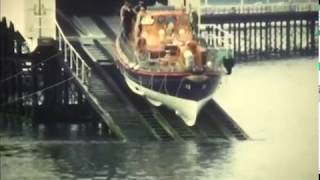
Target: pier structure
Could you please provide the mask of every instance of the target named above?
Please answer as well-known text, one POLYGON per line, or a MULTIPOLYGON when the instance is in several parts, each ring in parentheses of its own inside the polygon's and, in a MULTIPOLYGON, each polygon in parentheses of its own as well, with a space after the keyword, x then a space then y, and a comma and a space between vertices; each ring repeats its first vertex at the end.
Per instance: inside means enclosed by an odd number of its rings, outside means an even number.
POLYGON ((199 34, 206 39, 207 43, 214 47, 217 46, 223 47, 228 46, 233 46, 234 56, 237 61, 244 61, 271 58, 297 56, 316 56, 318 53, 318 39, 317 32, 319 23, 318 20, 318 4, 315 2, 283 3, 265 3, 230 5, 215 5, 205 4, 198 8, 199 15, 199 34), (214 29, 220 29, 220 32, 214 29))
MULTIPOLYGON (((1 110, 3 117, 11 119, 12 115, 26 116, 34 120, 43 120, 47 121, 61 118, 65 119, 90 117, 102 120, 105 124, 105 129, 118 139, 126 141, 133 140, 178 140, 211 138, 236 139, 243 140, 249 138, 242 129, 214 102, 209 103, 207 109, 216 108, 221 110, 215 113, 204 110, 198 123, 193 127, 186 126, 180 118, 173 112, 164 107, 159 109, 152 106, 141 97, 136 96, 126 86, 114 63, 116 56, 113 49, 113 41, 119 31, 118 17, 107 18, 74 17, 71 24, 62 16, 58 15, 56 24, 57 32, 56 40, 44 37, 39 39, 37 48, 32 53, 18 53, 12 44, 17 41, 16 36, 6 36, 6 41, 0 41, 7 47, 11 47, 11 54, 2 54, 1 61, 1 72, 7 72, 1 75, 1 110), (93 32, 99 35, 92 37, 86 33, 93 32), (13 70, 7 68, 12 66, 13 70)), ((22 38, 19 44, 24 44, 26 40, 22 38)), ((8 33, 9 27, 3 26, 8 33)), ((14 29, 10 33, 18 33, 14 29)))
POLYGON ((36 121, 41 121, 45 119, 48 121, 53 121, 59 119, 64 119, 74 121, 77 119, 81 121, 94 116, 93 112, 87 104, 86 98, 77 86, 71 81, 72 77, 57 63, 57 59, 63 54, 55 48, 47 48, 45 46, 56 42, 51 39, 43 39, 39 42, 40 46, 31 53, 26 45, 26 41, 19 32, 15 30, 13 23, 8 24, 5 17, 0 22, 0 73, 0 111, 7 116, 15 115, 30 118, 36 121), (72 112, 78 112, 76 115, 72 112))
MULTIPOLYGON (((1 36, 7 40, 0 39, 2 52, 11 52, 11 54, 1 54, 1 73, 0 79, 1 83, 1 111, 9 115, 13 107, 18 107, 12 114, 23 113, 22 109, 28 109, 33 112, 31 117, 36 117, 40 114, 48 114, 52 111, 57 111, 65 104, 66 110, 70 110, 71 105, 77 105, 72 114, 81 114, 90 115, 101 120, 107 128, 117 139, 125 141, 140 140, 181 140, 215 138, 245 140, 249 137, 226 112, 213 100, 204 107, 194 127, 187 127, 178 115, 165 107, 157 108, 151 105, 141 97, 134 94, 129 90, 115 64, 117 57, 113 47, 115 39, 121 31, 119 16, 115 16, 66 14, 62 11, 56 11, 54 21, 48 21, 47 24, 40 23, 37 29, 37 47, 29 53, 22 53, 23 46, 16 46, 22 48, 16 48, 14 44, 23 44, 27 42, 26 37, 22 34, 23 40, 17 41, 16 31, 6 25, 2 25, 1 36), (42 33, 48 26, 55 35, 42 33), (53 22, 54 30, 51 29, 53 22)), ((236 58, 249 57, 250 52, 257 53, 252 48, 255 44, 259 53, 264 46, 267 51, 263 51, 258 55, 270 54, 272 48, 263 45, 269 44, 270 38, 265 41, 248 41, 250 33, 255 33, 245 28, 248 24, 246 18, 239 18, 239 14, 222 14, 218 15, 201 15, 200 33, 210 46, 211 49, 220 49, 233 50, 236 58), (244 25, 238 23, 234 30, 225 28, 225 23, 234 23, 232 19, 245 21, 244 25), (245 42, 244 46, 241 41, 245 42)), ((307 43, 302 45, 304 51, 301 55, 313 55, 316 41, 313 35, 317 21, 314 21, 313 12, 308 11, 302 16, 301 12, 290 12, 297 17, 310 18, 309 22, 304 26, 308 36, 307 43)), ((272 18, 290 18, 281 13, 273 13, 268 14, 260 13, 264 19, 259 21, 266 21, 264 31, 254 31, 263 35, 273 33, 268 28, 272 18)), ((46 4, 38 5, 38 13, 35 18, 41 19, 43 15, 48 17, 46 4)), ((291 45, 284 51, 284 55, 292 54, 291 45)), ((252 21, 257 15, 243 14, 243 16, 250 17, 252 21)), ((289 45, 292 39, 287 38, 286 41, 289 45)), ((287 34, 291 34, 291 29, 287 30, 287 34)), ((297 31, 305 35, 303 31, 297 31)))
POLYGON ((283 1, 281 2, 269 2, 265 3, 261 2, 244 4, 245 3, 233 4, 211 4, 206 1, 202 4, 201 9, 201 13, 206 15, 215 14, 254 14, 269 13, 290 12, 299 12, 314 11, 318 11, 317 2, 318 1, 314 1, 288 2, 283 1))

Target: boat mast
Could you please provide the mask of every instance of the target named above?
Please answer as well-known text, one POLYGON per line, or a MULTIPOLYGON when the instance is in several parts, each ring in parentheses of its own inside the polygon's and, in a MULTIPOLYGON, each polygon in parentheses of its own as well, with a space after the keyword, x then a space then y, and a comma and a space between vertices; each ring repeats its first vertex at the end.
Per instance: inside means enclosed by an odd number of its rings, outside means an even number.
MULTIPOLYGON (((200 36, 200 32, 201 18, 201 0, 198 0, 198 4, 199 2, 198 7, 198 29, 197 27, 198 32, 197 33, 199 38, 200 36)), ((209 1, 205 0, 205 2, 204 6, 206 6, 208 2, 209 1)))

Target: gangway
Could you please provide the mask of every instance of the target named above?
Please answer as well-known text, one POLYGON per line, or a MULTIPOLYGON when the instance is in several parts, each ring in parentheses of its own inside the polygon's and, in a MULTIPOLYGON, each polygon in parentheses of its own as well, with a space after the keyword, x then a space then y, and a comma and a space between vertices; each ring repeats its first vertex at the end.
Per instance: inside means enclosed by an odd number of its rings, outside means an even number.
POLYGON ((124 100, 119 93, 115 93, 115 89, 108 83, 106 79, 101 76, 92 64, 87 62, 89 58, 85 54, 85 52, 80 45, 68 41, 59 25, 57 24, 59 46, 59 50, 64 50, 64 58, 60 58, 60 62, 68 72, 69 71, 75 78, 75 80, 78 85, 86 95, 90 103, 98 113, 100 117, 108 126, 117 137, 125 141, 130 140, 153 139, 160 139, 153 129, 144 120, 131 104, 124 100))

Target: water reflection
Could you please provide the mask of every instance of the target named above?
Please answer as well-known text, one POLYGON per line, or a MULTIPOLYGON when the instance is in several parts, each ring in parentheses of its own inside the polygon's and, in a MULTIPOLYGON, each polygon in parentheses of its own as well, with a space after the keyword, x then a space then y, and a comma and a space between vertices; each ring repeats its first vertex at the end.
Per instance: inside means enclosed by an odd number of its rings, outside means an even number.
POLYGON ((92 144, 88 143, 80 144, 65 144, 61 143, 57 144, 26 144, 22 142, 18 144, 6 145, 6 148, 1 150, 1 160, 4 179, 40 179, 44 177, 47 179, 63 179, 105 177, 117 179, 193 179, 206 177, 208 169, 215 169, 216 173, 222 172, 224 163, 228 162, 227 158, 230 148, 230 143, 225 142, 221 144, 209 143, 198 144, 190 141, 190 142, 178 144, 173 142, 169 143, 144 143, 138 144, 104 143, 92 144))
POLYGON ((123 143, 112 141, 111 137, 103 133, 97 133, 97 128, 102 125, 84 124, 66 124, 62 123, 52 124, 34 124, 24 121, 11 119, 10 121, 0 120, 1 140, 0 148, 1 158, 1 170, 3 179, 65 179, 88 178, 96 177, 114 179, 190 179, 205 177, 207 169, 221 169, 222 164, 228 161, 229 153, 232 145, 229 141, 220 139, 212 142, 198 142, 190 141, 182 143, 174 142, 143 142, 123 143))
POLYGON ((261 63, 242 65, 236 67, 233 75, 226 77, 216 95, 216 100, 236 119, 243 129, 247 131, 253 140, 242 142, 236 142, 220 139, 198 142, 193 141, 181 142, 143 142, 121 143, 113 141, 105 129, 96 123, 63 124, 41 124, 37 125, 24 121, 4 120, 0 121, 0 150, 1 180, 18 180, 23 179, 32 180, 83 179, 87 178, 104 179, 123 179, 204 180, 280 180, 284 179, 297 180, 307 179, 312 180, 318 179, 317 170, 317 81, 316 62, 307 60, 265 62, 261 63), (314 88, 314 92, 310 89, 314 88))
POLYGON ((97 141, 101 140, 104 141, 112 139, 114 137, 103 123, 99 121, 88 122, 78 123, 66 123, 60 122, 56 123, 52 122, 46 123, 34 123, 29 120, 2 118, 4 119, 0 119, 0 136, 11 137, 20 137, 31 141, 38 140, 84 140, 88 141, 93 140, 97 141))

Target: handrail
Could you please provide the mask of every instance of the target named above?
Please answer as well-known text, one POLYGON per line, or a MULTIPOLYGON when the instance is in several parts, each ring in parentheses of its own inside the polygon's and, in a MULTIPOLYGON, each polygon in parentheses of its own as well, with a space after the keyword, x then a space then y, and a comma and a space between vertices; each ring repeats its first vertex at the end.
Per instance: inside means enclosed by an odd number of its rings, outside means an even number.
POLYGON ((229 5, 215 5, 207 4, 202 6, 201 9, 201 15, 218 14, 227 14, 231 13, 240 14, 245 14, 264 13, 285 12, 295 12, 314 11, 318 11, 318 5, 315 3, 310 2, 306 3, 277 3, 259 4, 229 5))
POLYGON ((221 50, 225 50, 229 51, 229 54, 233 56, 234 52, 233 45, 234 47, 234 39, 232 34, 218 26, 213 24, 199 24, 200 33, 200 37, 204 39, 210 48, 221 50))
POLYGON ((59 51, 63 51, 64 55, 64 60, 70 69, 74 77, 80 81, 83 85, 88 88, 89 84, 89 80, 91 69, 81 56, 73 46, 68 40, 64 34, 62 30, 57 21, 54 23, 56 24, 57 32, 57 37, 59 45, 59 51))

